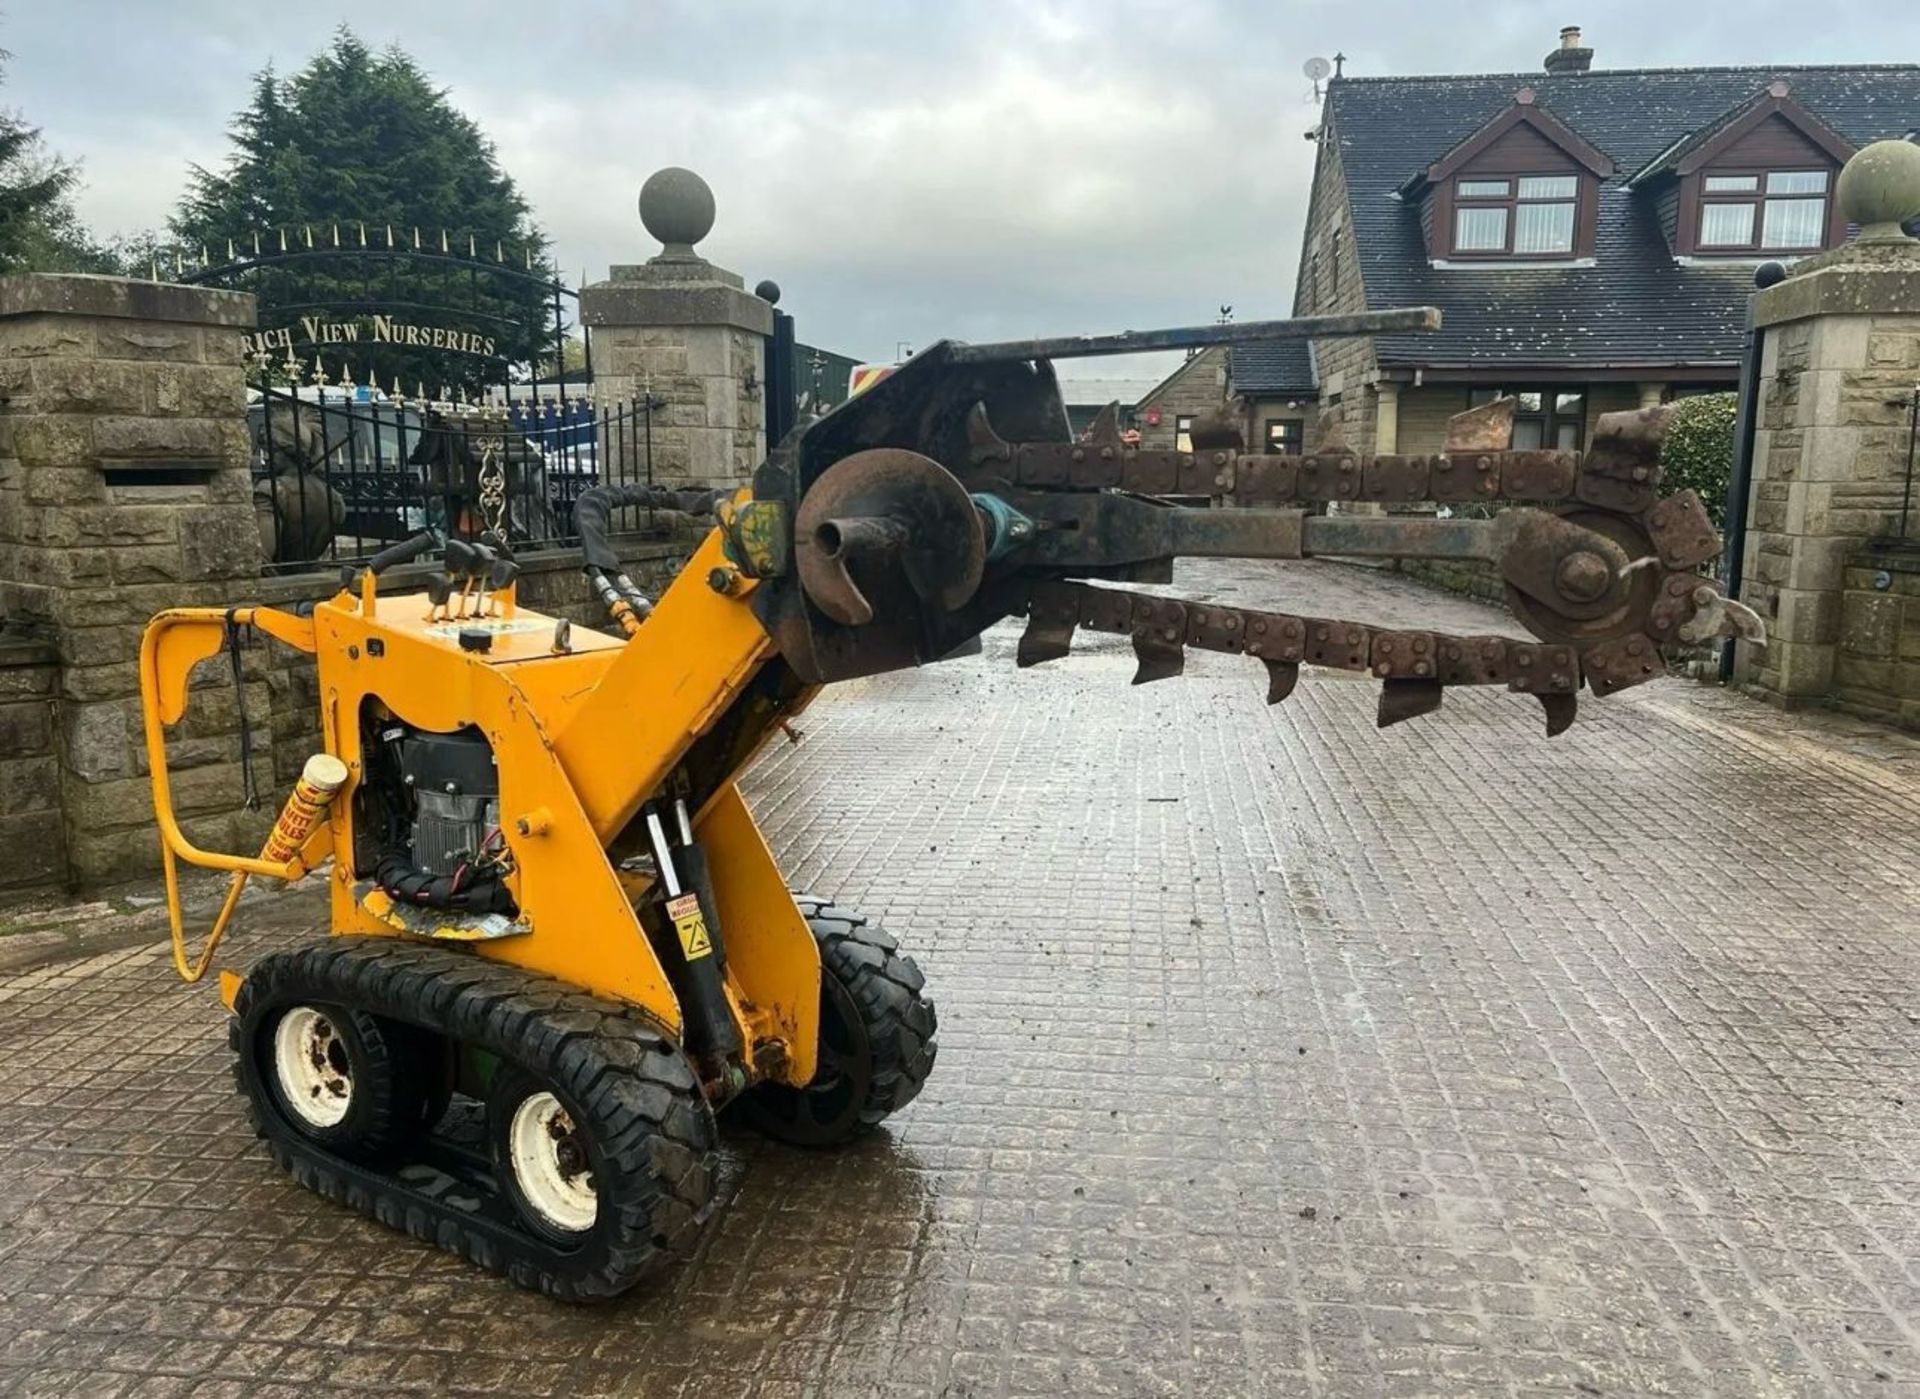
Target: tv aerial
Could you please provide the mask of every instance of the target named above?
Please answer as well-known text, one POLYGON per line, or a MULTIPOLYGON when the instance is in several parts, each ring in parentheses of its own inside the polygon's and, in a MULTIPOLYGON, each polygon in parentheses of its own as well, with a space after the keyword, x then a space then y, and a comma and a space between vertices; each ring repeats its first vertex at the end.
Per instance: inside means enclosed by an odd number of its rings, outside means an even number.
POLYGON ((1313 85, 1313 97, 1316 102, 1322 98, 1321 83, 1333 72, 1333 66, 1327 59, 1317 56, 1308 58, 1302 66, 1302 72, 1313 85))

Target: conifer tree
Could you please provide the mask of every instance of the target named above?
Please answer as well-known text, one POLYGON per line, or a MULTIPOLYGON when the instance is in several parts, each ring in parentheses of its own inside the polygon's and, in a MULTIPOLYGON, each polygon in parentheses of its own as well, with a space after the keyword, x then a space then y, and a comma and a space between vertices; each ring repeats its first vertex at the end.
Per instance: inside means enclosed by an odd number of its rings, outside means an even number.
MULTIPOLYGON (((103 272, 116 270, 114 255, 94 242, 79 221, 70 199, 78 178, 77 168, 46 150, 40 131, 12 112, 0 111, 0 272, 39 271, 82 271, 103 272)), ((0 50, 0 62, 8 56, 0 50)))
MULTIPOLYGON (((530 211, 479 126, 455 108, 415 61, 395 46, 375 53, 343 25, 328 48, 290 78, 267 68, 253 77, 249 102, 230 126, 231 156, 217 172, 196 166, 171 228, 185 249, 224 262, 229 243, 244 257, 260 237, 264 251, 275 251, 284 232, 290 251, 330 250, 337 231, 342 247, 357 252, 363 236, 376 249, 393 240, 410 251, 417 229, 423 253, 438 252, 444 232, 452 254, 504 252, 507 267, 551 277, 530 211)), ((441 351, 392 352, 384 372, 437 384, 497 382, 505 362, 523 364, 552 349, 552 291, 534 282, 484 276, 425 257, 379 261, 318 256, 258 272, 244 286, 259 296, 262 327, 296 324, 300 313, 353 317, 381 304, 414 303, 419 322, 483 332, 496 340, 498 359, 491 363, 441 351)))

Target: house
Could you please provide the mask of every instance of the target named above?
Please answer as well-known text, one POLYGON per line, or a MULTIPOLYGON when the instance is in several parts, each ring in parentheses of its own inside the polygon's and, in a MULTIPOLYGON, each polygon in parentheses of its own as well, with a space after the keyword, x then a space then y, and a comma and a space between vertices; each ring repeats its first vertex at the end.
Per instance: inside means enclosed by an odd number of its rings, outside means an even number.
POLYGON ((1251 450, 1295 454, 1318 447, 1318 398, 1312 367, 1311 346, 1304 340, 1271 342, 1231 347, 1226 389, 1239 408, 1243 438, 1251 450))
POLYGON ((1183 364, 1139 397, 1134 406, 1133 423, 1140 433, 1139 446, 1149 449, 1190 449, 1188 435, 1198 417, 1218 411, 1226 395, 1227 371, 1227 347, 1212 347, 1189 355, 1183 364))
POLYGON ((1226 404, 1251 449, 1298 454, 1306 447, 1310 425, 1318 413, 1308 347, 1304 340, 1206 349, 1190 356, 1181 366, 1138 398, 1131 413, 1144 448, 1188 450, 1191 428, 1201 416, 1219 413, 1226 404))
MULTIPOLYGON (((1450 415, 1504 392, 1518 397, 1514 446, 1583 447, 1599 414, 1736 384, 1746 304, 1760 262, 1795 258, 1838 245, 1848 233, 1832 195, 1840 166, 1863 143, 1920 129, 1920 65, 1596 70, 1577 29, 1567 29, 1540 73, 1386 78, 1335 76, 1327 88, 1294 301, 1296 316, 1433 304, 1445 314, 1442 331, 1314 342, 1310 375, 1321 406, 1339 409, 1349 443, 1358 451, 1437 452, 1450 415)), ((1227 393, 1247 400, 1256 442, 1303 377, 1281 346, 1239 347, 1230 358, 1227 393)))

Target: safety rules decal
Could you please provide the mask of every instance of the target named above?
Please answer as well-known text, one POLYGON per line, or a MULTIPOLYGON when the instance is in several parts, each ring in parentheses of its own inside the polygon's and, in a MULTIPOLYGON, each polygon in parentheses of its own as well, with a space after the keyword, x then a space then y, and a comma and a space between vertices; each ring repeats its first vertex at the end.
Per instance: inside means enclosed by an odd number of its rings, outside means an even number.
POLYGON ((709 955, 712 949, 709 934, 696 895, 687 893, 667 901, 666 909, 673 922, 685 955, 690 961, 709 955))

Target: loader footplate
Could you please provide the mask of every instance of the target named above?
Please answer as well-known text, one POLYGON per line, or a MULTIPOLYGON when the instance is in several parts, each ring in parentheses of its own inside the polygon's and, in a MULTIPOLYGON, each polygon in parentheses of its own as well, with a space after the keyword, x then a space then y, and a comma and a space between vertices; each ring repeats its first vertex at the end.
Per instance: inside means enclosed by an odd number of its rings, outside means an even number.
POLYGON ((564 1301, 589 1301, 614 1296, 690 1249, 715 1207, 716 1125, 689 1063, 674 1043, 625 1007, 460 951, 385 939, 340 938, 261 960, 236 996, 230 1031, 237 1084, 271 1153, 302 1184, 331 1199, 564 1301), (490 1065, 486 1138, 464 1140, 440 1127, 455 1053, 490 1065))

